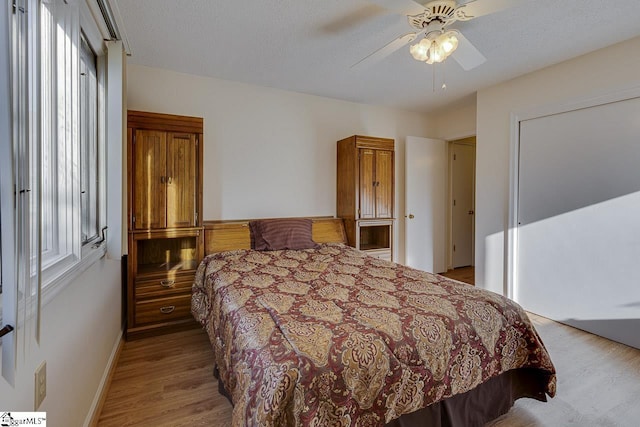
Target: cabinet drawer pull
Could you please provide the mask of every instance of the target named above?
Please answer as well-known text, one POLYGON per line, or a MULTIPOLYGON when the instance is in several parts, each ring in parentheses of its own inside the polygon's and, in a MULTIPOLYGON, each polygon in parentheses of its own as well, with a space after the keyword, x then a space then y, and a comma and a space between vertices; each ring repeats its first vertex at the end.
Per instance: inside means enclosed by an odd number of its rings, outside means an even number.
POLYGON ((173 306, 165 306, 160 308, 160 312, 164 314, 168 314, 172 313, 175 309, 175 306, 171 305, 173 306))
POLYGON ((170 279, 166 279, 160 281, 161 286, 165 288, 173 288, 175 284, 175 280, 170 279))

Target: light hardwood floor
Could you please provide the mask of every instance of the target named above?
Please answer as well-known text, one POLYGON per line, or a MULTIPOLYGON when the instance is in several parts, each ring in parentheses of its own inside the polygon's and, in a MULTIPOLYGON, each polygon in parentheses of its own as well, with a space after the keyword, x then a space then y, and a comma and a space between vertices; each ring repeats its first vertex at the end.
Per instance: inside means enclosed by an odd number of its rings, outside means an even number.
MULTIPOLYGON (((125 343, 99 421, 100 426, 230 426, 231 406, 217 391, 217 383, 212 374, 213 359, 206 334, 200 330, 182 332, 125 343)), ((585 427, 640 426, 640 351, 546 319, 535 315, 530 316, 550 353, 558 373, 558 395, 545 404, 528 398, 518 400, 510 412, 492 423, 491 427, 563 427, 570 426, 585 427)))
POLYGON ((636 427, 640 425, 640 350, 531 314, 529 315, 550 354, 557 371, 557 396, 545 404, 531 399, 519 399, 509 413, 492 423, 491 427, 564 427, 568 426, 591 427, 636 427))
POLYGON ((98 423, 100 427, 149 426, 231 426, 231 406, 226 399, 217 392, 217 382, 213 376, 213 356, 206 333, 201 328, 161 336, 126 342, 120 355, 98 423))
POLYGON ((475 269, 472 265, 467 267, 461 267, 454 269, 449 270, 445 273, 443 273, 440 275, 450 278, 470 284, 474 286, 475 280, 475 269))

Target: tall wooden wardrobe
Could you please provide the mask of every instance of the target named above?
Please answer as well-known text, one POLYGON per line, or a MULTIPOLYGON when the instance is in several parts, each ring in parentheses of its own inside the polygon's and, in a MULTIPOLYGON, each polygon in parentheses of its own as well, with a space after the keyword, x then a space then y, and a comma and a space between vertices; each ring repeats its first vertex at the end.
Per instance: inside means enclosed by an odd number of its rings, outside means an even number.
POLYGON ((127 309, 127 340, 196 326, 190 311, 191 287, 193 283, 197 266, 203 256, 202 197, 202 166, 203 118, 132 111, 128 111, 127 125, 128 139, 128 252, 127 309))
POLYGON ((394 165, 394 139, 355 135, 337 142, 337 216, 343 219, 347 235, 349 245, 382 259, 393 260, 394 189, 395 170, 394 165))

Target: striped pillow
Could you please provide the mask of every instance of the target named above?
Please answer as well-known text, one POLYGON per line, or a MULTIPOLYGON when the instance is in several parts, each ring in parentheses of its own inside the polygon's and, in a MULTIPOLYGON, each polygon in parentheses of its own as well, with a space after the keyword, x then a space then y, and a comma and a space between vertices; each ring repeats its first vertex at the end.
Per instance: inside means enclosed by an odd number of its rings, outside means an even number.
POLYGON ((312 240, 312 220, 295 218, 296 219, 283 218, 285 219, 270 219, 250 221, 251 241, 252 249, 259 250, 277 250, 290 249, 297 250, 302 249, 317 248, 319 245, 312 240))

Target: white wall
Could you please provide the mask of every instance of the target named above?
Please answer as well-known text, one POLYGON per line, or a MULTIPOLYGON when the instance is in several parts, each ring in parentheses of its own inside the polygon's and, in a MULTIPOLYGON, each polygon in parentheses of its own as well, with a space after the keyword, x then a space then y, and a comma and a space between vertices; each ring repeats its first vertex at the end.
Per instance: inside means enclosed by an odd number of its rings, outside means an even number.
POLYGON ((204 220, 271 217, 336 215, 336 141, 355 134, 394 138, 396 142, 396 221, 395 238, 396 260, 404 261, 404 146, 406 136, 433 136, 434 128, 426 115, 285 91, 128 64, 128 109, 204 117, 204 220))
POLYGON ((477 108, 476 97, 474 96, 460 104, 456 105, 449 108, 438 111, 433 114, 433 118, 435 125, 436 134, 435 137, 450 141, 476 135, 476 122, 477 108))
POLYGON ((476 239, 476 285, 500 293, 504 292, 504 270, 505 248, 504 239, 508 221, 510 122, 510 113, 540 106, 561 103, 614 91, 620 88, 640 84, 640 37, 556 65, 480 91, 477 96, 477 128, 476 239))
MULTIPOLYGON (((103 259, 95 264, 70 284, 48 304, 43 307, 41 321, 41 341, 39 346, 31 336, 19 343, 15 389, 0 378, 0 405, 4 410, 19 411, 34 411, 34 372, 43 360, 47 363, 47 396, 39 410, 47 412, 48 422, 53 425, 82 426, 85 420, 112 352, 121 335, 121 299, 120 260, 103 259)), ((26 330, 32 329, 28 324, 26 330)))

